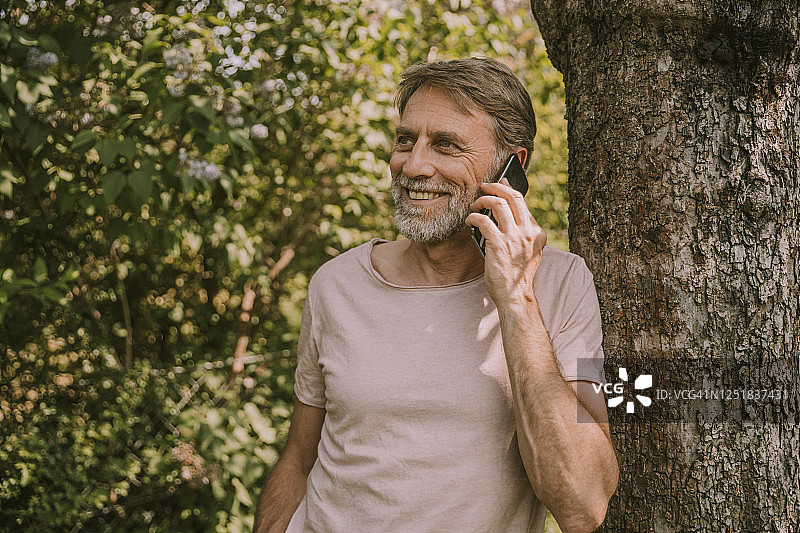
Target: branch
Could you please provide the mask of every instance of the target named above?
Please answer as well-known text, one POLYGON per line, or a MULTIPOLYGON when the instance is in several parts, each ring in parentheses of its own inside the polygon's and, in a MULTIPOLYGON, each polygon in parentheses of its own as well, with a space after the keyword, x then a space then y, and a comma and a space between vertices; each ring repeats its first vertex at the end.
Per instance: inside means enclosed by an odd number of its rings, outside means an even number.
MULTIPOLYGON (((250 341, 251 315, 255 301, 259 294, 260 290, 260 286, 254 283, 250 284, 248 283, 245 287, 239 320, 239 335, 234 352, 231 376, 228 383, 228 387, 232 386, 236 376, 244 370, 244 364, 242 360, 250 341)), ((282 251, 278 260, 269 271, 269 275, 270 281, 274 282, 279 275, 290 263, 295 255, 295 250, 294 246, 287 246, 282 251)))
MULTIPOLYGON (((269 272, 269 277, 271 281, 275 280, 281 272, 281 271, 287 267, 295 255, 295 248, 293 245, 286 247, 282 250, 278 260, 272 267, 269 272)), ((298 240, 302 241, 302 238, 298 240)), ((304 239, 305 235, 302 236, 304 239)))
POLYGON ((229 381, 229 387, 238 374, 243 371, 244 365, 241 361, 249 343, 249 330, 251 314, 256 297, 259 291, 258 284, 250 284, 248 283, 245 288, 239 325, 239 335, 234 354, 234 358, 231 377, 229 381))
POLYGON ((111 259, 114 266, 117 278, 117 285, 121 295, 121 300, 123 313, 123 317, 126 331, 125 344, 125 368, 130 368, 132 364, 133 350, 132 321, 125 286, 122 278, 120 278, 118 269, 119 261, 116 250, 117 246, 116 242, 111 246, 110 253, 111 259))

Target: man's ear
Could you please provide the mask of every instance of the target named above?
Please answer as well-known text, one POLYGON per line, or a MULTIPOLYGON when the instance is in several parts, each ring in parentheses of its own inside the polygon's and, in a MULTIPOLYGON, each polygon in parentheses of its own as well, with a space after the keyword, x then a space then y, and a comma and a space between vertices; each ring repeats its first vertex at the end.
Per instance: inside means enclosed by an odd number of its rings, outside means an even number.
POLYGON ((528 156, 528 151, 526 148, 522 147, 518 147, 513 153, 517 155, 523 167, 524 168, 525 168, 528 156))

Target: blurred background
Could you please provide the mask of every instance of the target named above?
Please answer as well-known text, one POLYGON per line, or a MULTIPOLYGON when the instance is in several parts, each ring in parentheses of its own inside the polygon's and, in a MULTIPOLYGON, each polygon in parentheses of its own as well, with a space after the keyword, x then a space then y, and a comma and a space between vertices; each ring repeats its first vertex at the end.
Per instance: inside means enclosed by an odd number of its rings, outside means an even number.
MULTIPOLYGON (((56 1, 12 1, 0 14, 0 530, 47 532, 108 531, 249 531, 261 485, 285 443, 292 403, 297 331, 309 278, 324 261, 373 237, 395 238, 387 162, 396 118, 391 99, 401 70, 420 61, 482 55, 505 61, 525 82, 537 114, 538 134, 529 174, 528 204, 554 247, 567 249, 567 156, 564 94, 561 76, 550 64, 527 2, 466 0, 409 2, 384 0, 283 2, 190 0, 161 2, 77 0, 56 1)), ((547 531, 558 531, 550 518, 547 531)))

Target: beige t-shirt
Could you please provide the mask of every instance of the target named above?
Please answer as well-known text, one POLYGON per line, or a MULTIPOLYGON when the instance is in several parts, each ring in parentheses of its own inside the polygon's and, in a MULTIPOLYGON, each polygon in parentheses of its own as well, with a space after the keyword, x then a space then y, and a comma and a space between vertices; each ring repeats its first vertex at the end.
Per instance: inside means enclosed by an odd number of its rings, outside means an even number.
MULTIPOLYGON (((485 289, 483 276, 462 283, 435 287, 401 287, 385 281, 373 267, 369 258, 376 239, 342 254, 321 267, 312 278, 302 318, 295 391, 301 403, 327 409, 316 462, 309 476, 306 494, 287 528, 287 532, 542 532, 546 510, 531 489, 518 451, 510 386, 496 307, 485 289)), ((565 379, 603 383, 600 313, 591 274, 579 256, 546 247, 536 276, 536 295, 551 342, 565 379), (577 358, 596 358, 596 365, 577 364, 577 358)))

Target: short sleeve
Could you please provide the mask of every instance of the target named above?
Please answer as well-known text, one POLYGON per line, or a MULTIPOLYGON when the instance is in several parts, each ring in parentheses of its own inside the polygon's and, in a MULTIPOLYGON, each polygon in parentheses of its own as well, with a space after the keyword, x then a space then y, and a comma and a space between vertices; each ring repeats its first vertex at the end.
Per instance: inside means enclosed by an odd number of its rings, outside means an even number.
POLYGON ((295 384, 294 388, 297 398, 303 403, 314 407, 325 408, 326 402, 324 378, 319 363, 319 356, 314 331, 314 320, 310 292, 303 309, 298 347, 298 362, 295 374, 295 384))
POLYGON ((583 380, 602 384, 606 382, 603 368, 604 356, 602 346, 602 331, 600 310, 592 275, 582 259, 574 262, 562 288, 562 324, 557 333, 551 340, 554 353, 561 367, 563 377, 567 381, 583 380))

